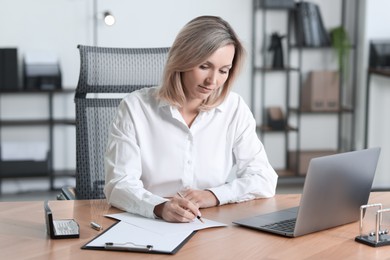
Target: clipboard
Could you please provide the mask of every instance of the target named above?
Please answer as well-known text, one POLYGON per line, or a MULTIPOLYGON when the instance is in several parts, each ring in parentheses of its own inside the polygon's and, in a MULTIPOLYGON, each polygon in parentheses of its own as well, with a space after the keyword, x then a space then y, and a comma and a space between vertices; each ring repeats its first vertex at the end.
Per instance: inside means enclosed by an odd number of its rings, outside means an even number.
POLYGON ((93 239, 81 247, 81 249, 96 250, 121 251, 132 252, 136 252, 158 254, 175 254, 184 246, 197 231, 188 232, 188 231, 172 234, 165 235, 158 234, 123 221, 119 221, 110 227, 93 239))

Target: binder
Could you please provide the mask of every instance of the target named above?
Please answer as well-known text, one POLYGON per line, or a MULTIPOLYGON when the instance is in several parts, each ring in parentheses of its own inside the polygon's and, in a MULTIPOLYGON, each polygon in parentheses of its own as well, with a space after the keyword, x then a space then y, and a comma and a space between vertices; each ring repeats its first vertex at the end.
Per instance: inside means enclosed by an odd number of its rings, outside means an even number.
POLYGON ((316 12, 317 16, 319 29, 320 35, 320 40, 321 46, 330 46, 331 44, 330 34, 329 34, 324 25, 323 20, 321 15, 320 10, 318 5, 315 5, 316 12))
POLYGON ((322 38, 321 34, 323 33, 321 28, 320 25, 320 21, 319 21, 321 18, 319 13, 319 9, 317 5, 310 3, 304 3, 307 7, 308 21, 309 19, 311 37, 312 41, 311 42, 311 46, 318 47, 322 45, 322 38))
POLYGON ((132 252, 136 252, 158 254, 176 254, 190 239, 197 231, 188 231, 177 233, 163 235, 144 229, 123 221, 119 221, 86 244, 81 247, 81 249, 98 250, 123 251, 132 252))
POLYGON ((311 27, 311 22, 308 7, 308 3, 304 2, 300 2, 296 4, 297 8, 295 13, 296 27, 296 37, 297 45, 300 46, 312 46, 313 40, 312 30, 311 27))
POLYGON ((298 46, 307 46, 312 47, 329 46, 330 44, 330 37, 325 28, 322 18, 319 6, 316 4, 309 2, 302 1, 296 4, 295 19, 296 41, 298 46))

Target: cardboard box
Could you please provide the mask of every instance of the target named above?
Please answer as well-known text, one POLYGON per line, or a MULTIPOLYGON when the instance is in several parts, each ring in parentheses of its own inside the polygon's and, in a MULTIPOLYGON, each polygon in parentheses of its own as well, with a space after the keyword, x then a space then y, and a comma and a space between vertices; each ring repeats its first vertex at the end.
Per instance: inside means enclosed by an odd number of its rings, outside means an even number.
POLYGON ((296 168, 297 161, 299 164, 298 171, 298 174, 303 176, 306 175, 308 168, 310 160, 313 158, 330 155, 338 153, 335 151, 328 150, 326 151, 302 151, 298 152, 294 151, 290 151, 288 154, 289 158, 288 159, 289 166, 288 164, 289 169, 293 170, 293 172, 296 168), (297 160, 297 155, 299 155, 298 161, 297 160))
POLYGON ((301 106, 304 111, 337 111, 340 107, 339 97, 340 95, 340 88, 339 75, 338 71, 311 71, 308 76, 303 86, 302 93, 302 102, 301 106))

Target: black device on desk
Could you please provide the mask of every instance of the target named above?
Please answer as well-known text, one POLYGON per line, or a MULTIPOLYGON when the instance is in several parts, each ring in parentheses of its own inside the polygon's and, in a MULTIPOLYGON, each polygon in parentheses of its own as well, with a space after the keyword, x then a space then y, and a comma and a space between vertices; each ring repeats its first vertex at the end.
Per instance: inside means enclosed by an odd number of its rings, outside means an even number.
POLYGON ((79 238, 79 226, 77 222, 73 219, 69 219, 53 220, 53 215, 47 201, 45 201, 44 204, 47 233, 52 239, 73 238, 79 238))

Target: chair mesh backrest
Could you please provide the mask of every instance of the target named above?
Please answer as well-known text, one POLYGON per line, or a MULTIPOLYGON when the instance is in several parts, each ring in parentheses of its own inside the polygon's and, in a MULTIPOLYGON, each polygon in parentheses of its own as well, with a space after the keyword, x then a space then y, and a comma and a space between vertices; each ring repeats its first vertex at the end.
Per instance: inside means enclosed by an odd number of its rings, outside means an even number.
POLYGON ((86 46, 78 46, 81 60, 79 81, 77 87, 75 96, 76 116, 76 195, 78 199, 87 199, 104 198, 103 190, 105 177, 104 166, 104 156, 110 127, 118 106, 124 95, 138 89, 160 85, 168 51, 168 48, 110 48, 86 46))

